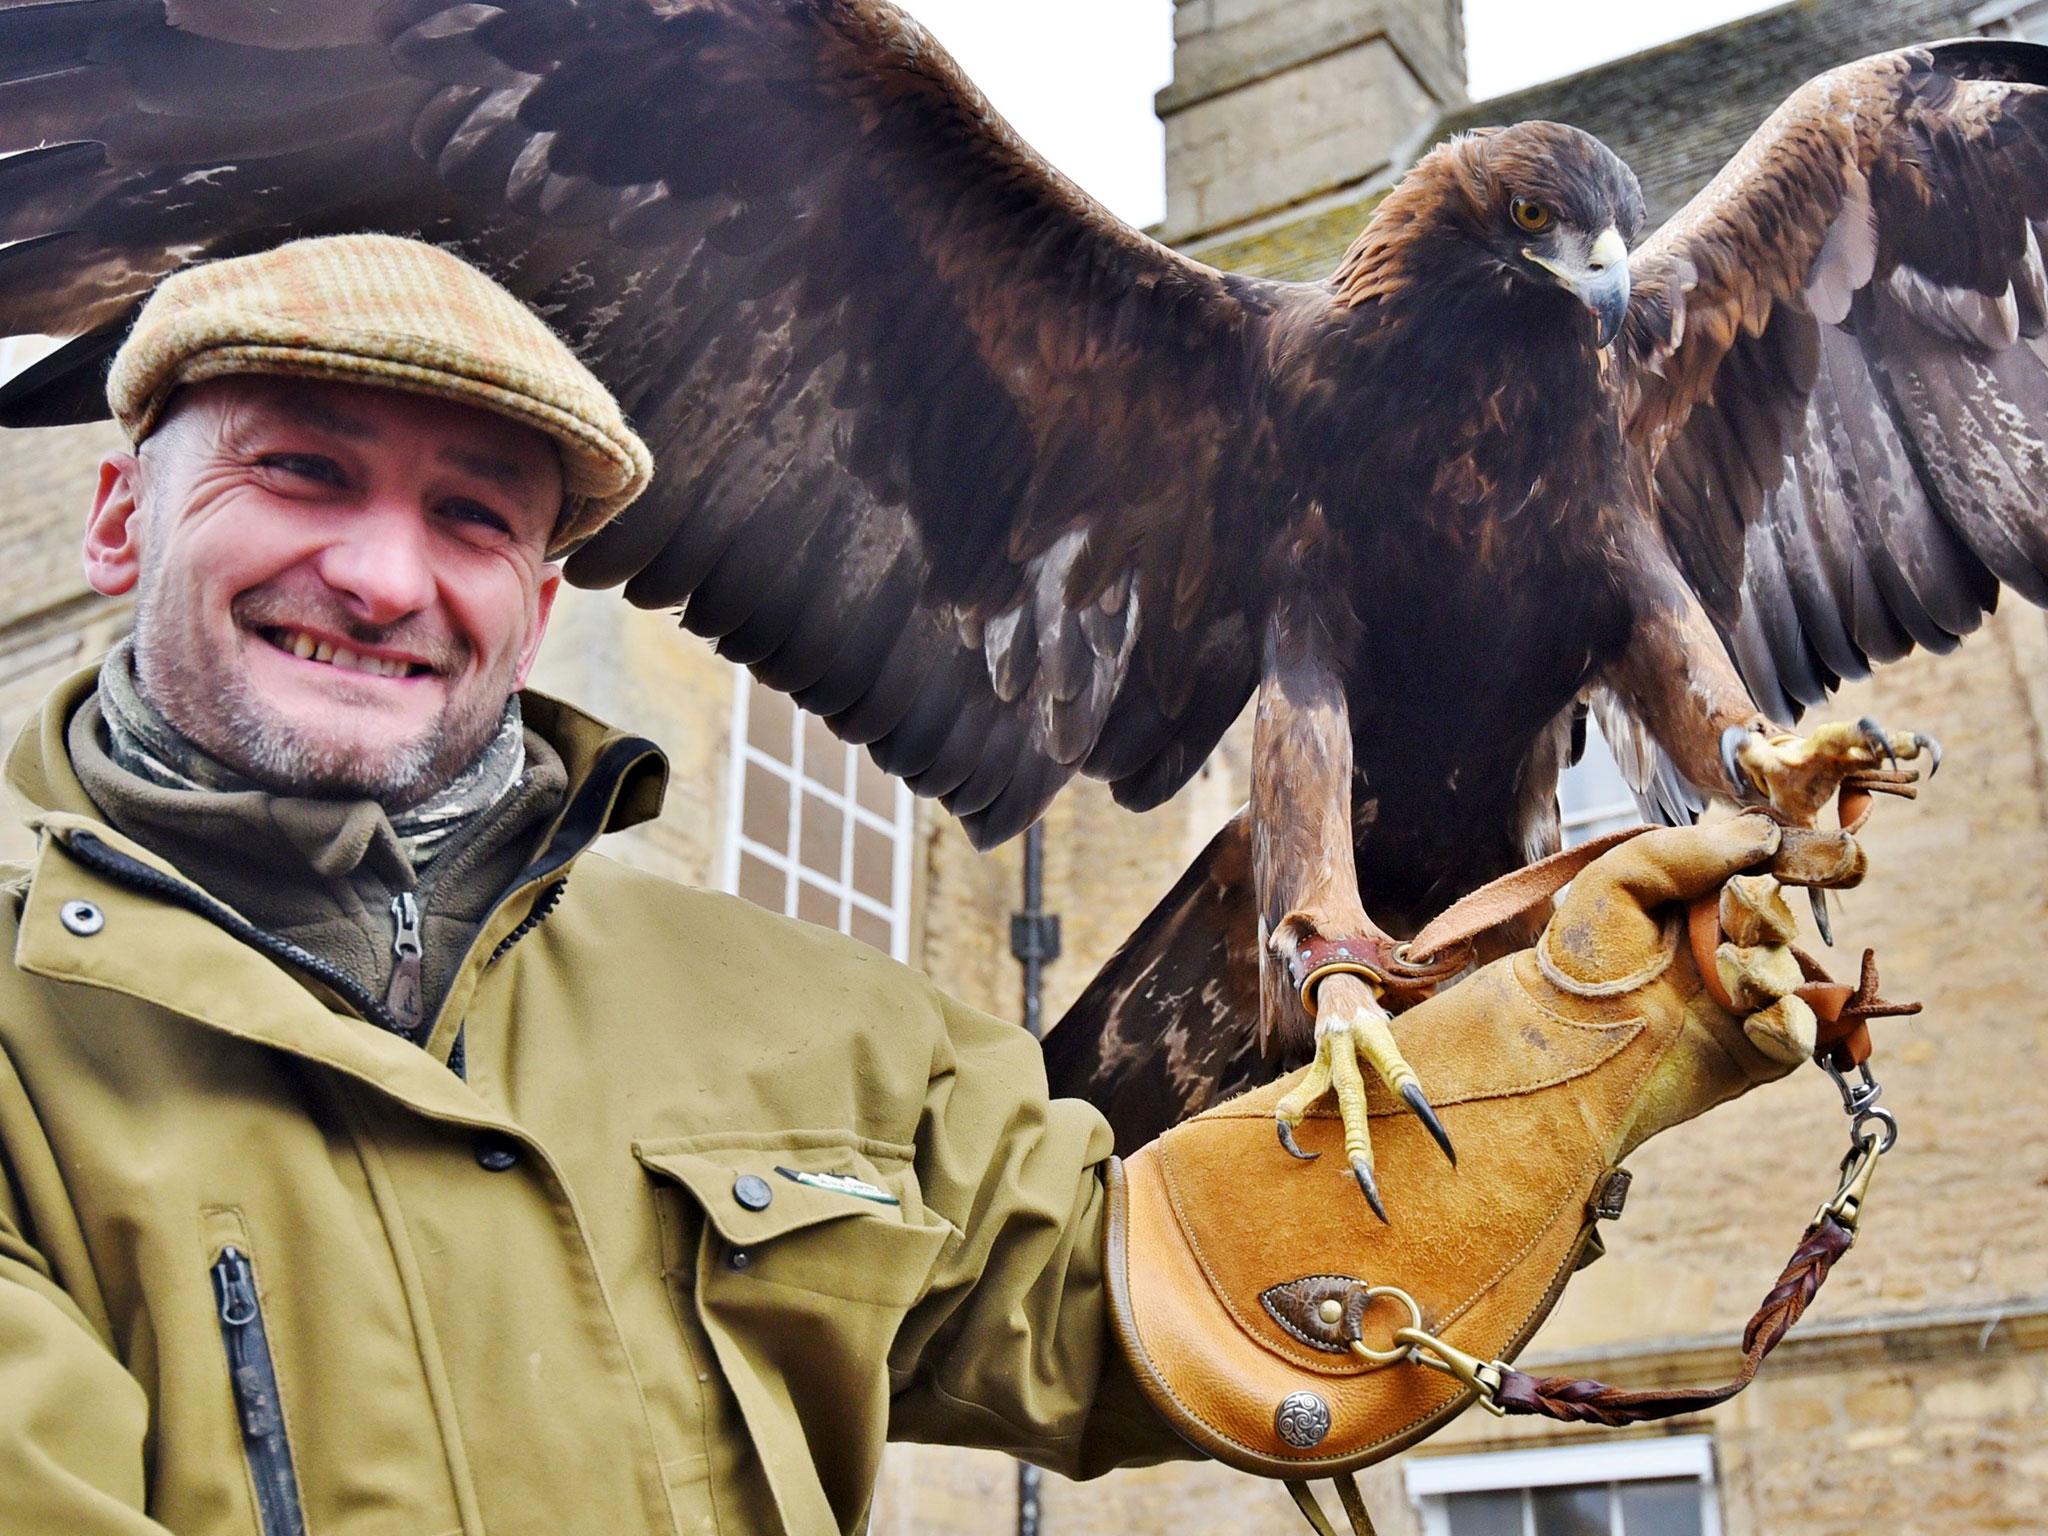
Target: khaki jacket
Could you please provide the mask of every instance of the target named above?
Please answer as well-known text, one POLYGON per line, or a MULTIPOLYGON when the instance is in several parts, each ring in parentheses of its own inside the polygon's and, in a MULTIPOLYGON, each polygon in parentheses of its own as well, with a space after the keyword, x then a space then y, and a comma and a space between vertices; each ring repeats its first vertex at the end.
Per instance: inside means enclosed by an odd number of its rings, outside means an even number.
POLYGON ((524 707, 568 763, 570 791, 558 822, 481 930, 423 1051, 375 1025, 348 977, 267 954, 261 912, 232 913, 101 821, 66 761, 63 722, 92 686, 90 673, 59 690, 13 752, 8 777, 33 810, 41 848, 0 901, 16 963, 0 975, 0 1534, 472 1536, 855 1530, 863 1522, 885 1437, 996 1446, 1077 1473, 1177 1447, 1110 1354, 1100 1265, 1108 1130, 1086 1105, 1047 1101, 1036 1045, 1021 1031, 951 1003, 914 974, 841 937, 642 874, 587 851, 596 836, 655 814, 666 770, 655 749, 535 696, 524 707), (463 1026, 467 1080, 443 1065, 463 1026))

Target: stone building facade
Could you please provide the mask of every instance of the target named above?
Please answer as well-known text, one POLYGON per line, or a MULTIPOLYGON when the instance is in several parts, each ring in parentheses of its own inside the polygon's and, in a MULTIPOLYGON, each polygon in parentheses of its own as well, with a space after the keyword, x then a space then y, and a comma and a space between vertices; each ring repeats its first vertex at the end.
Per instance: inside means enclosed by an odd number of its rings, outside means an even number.
MULTIPOLYGON (((1874 1530, 1946 1536, 2048 1528, 2048 1024, 2037 952, 2048 935, 2048 619, 2015 600, 1950 657, 1917 656, 1843 692, 1830 713, 1934 730, 1950 748, 1942 779, 1918 805, 1884 805, 1867 839, 1877 873, 1837 921, 1843 956, 1870 942, 1886 957, 1888 989, 1927 1000, 1922 1017, 1879 1027, 1879 1066, 1906 1133, 1877 1186, 1863 1240, 1750 1392, 1712 1413, 1633 1433, 1569 1430, 1472 1414, 1364 1480, 1382 1536, 1623 1532, 1628 1536, 1842 1536, 1874 1530)), ((2036 24, 2044 6, 1933 0, 1807 0, 1508 98, 1467 103, 1457 0, 1176 0, 1177 76, 1157 103, 1168 130, 1168 238, 1231 270, 1313 279, 1332 268, 1385 184, 1441 133, 1482 122, 1551 116, 1596 131, 1642 174, 1655 219, 1680 203, 1796 83, 1829 64, 1910 39, 2036 24)), ((662 615, 640 613, 607 594, 567 595, 536 682, 662 742, 675 766, 666 815, 611 842, 613 854, 695 883, 732 885, 826 920, 889 916, 874 936, 971 1003, 1016 1017, 1020 980, 1007 941, 1021 875, 1017 845, 978 856, 945 814, 889 800, 821 740, 662 615)), ((1578 1277, 1524 1360, 1628 1383, 1718 1380, 1732 1367, 1735 1336, 1823 1191, 1843 1139, 1839 1106, 1820 1074, 1804 1072, 1645 1147, 1607 1256, 1578 1277)), ((55 679, 96 657, 126 626, 127 610, 85 589, 75 548, 106 428, 75 428, 0 439, 0 729, 11 737, 55 679)), ((1247 792, 1248 736, 1240 727, 1173 803, 1140 818, 1084 782, 1063 795, 1046 819, 1045 903, 1063 917, 1064 953, 1046 972, 1046 1017, 1057 1016, 1247 792)), ((1049 1535, 1295 1533, 1301 1522, 1280 1490, 1210 1465, 1122 1472, 1085 1486, 1045 1479, 1040 1529, 1049 1535)), ((996 1455, 900 1446, 889 1456, 871 1527, 876 1536, 982 1536, 1015 1529, 1016 1467, 996 1455)), ((0 824, 0 857, 24 851, 25 833, 0 824)))

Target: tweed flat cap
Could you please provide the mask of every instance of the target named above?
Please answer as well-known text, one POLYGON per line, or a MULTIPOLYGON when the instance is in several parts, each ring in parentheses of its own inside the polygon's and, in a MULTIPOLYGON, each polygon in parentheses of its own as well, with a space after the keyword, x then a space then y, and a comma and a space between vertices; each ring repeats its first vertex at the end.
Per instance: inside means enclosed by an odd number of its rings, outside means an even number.
POLYGON ((540 318, 490 277, 447 251, 418 241, 374 233, 303 239, 261 253, 197 265, 167 277, 145 305, 111 365, 107 394, 114 414, 137 444, 154 429, 171 394, 182 385, 238 374, 278 374, 358 382, 437 396, 505 415, 546 433, 560 446, 567 501, 548 548, 551 557, 592 534, 638 497, 651 479, 652 459, 607 389, 540 318))

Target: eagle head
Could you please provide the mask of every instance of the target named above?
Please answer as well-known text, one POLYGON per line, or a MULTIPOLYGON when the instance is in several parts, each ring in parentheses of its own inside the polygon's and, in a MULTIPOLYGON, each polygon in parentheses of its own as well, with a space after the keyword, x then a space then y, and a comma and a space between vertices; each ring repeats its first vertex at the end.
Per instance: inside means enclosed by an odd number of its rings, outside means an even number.
POLYGON ((1439 150, 1458 195, 1445 200, 1464 236, 1482 246, 1508 280, 1564 290, 1581 303, 1595 321, 1598 346, 1606 347, 1618 334, 1629 300, 1628 248, 1645 222, 1645 206, 1638 180, 1623 161, 1596 138, 1569 125, 1534 121, 1464 134, 1439 150))

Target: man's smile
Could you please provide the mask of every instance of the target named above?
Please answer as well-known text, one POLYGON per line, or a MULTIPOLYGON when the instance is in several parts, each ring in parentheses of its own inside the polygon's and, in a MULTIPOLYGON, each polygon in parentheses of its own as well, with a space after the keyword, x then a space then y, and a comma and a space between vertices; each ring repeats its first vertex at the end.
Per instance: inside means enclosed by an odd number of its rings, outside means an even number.
POLYGON ((256 631, 273 648, 302 661, 326 665, 385 679, 401 680, 434 674, 435 670, 430 664, 396 653, 354 648, 300 629, 282 626, 263 626, 256 631))

